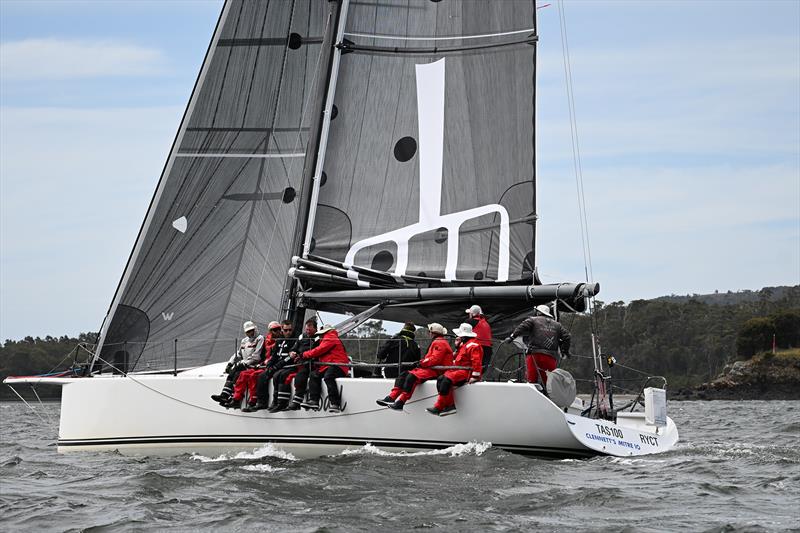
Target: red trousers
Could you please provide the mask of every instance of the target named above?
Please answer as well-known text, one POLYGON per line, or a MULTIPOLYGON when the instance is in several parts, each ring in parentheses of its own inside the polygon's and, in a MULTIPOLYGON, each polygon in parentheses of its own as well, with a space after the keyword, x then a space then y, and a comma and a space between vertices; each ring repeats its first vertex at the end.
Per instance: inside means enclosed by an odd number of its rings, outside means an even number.
POLYGON ((442 387, 440 386, 439 394, 434 405, 435 408, 441 410, 447 407, 455 405, 454 396, 454 391, 457 386, 461 386, 469 380, 471 374, 471 370, 449 370, 444 373, 442 377, 450 382, 442 387))
POLYGON ((256 403, 257 393, 257 377, 265 371, 262 369, 245 369, 240 373, 234 386, 233 399, 235 401, 240 401, 243 399, 245 390, 247 390, 249 394, 249 403, 254 404, 256 403))
POLYGON ((541 369, 541 384, 546 387, 547 375, 545 371, 550 372, 556 369, 557 365, 557 359, 551 355, 540 353, 526 354, 527 378, 528 383, 538 383, 540 373, 536 371, 541 369))
MULTIPOLYGON (((409 371, 409 375, 413 375, 416 379, 412 379, 412 383, 408 391, 404 390, 402 383, 398 383, 400 379, 396 380, 395 385, 389 394, 389 397, 394 400, 399 400, 405 402, 411 398, 417 385, 425 381, 436 378, 439 373, 435 370, 424 368, 416 368, 409 371)), ((408 377, 403 382, 408 384, 408 377)))

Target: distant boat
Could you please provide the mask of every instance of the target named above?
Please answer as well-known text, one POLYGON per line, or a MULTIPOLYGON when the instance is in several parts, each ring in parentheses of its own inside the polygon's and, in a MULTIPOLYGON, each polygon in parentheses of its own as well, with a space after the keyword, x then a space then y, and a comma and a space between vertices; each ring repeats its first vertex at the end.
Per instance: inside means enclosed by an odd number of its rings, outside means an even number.
POLYGON ((608 401, 600 356, 596 354, 598 395, 590 405, 572 397, 557 404, 532 383, 482 382, 457 389, 458 414, 440 419, 425 412, 436 393, 434 382, 423 383, 401 413, 374 404, 392 387, 389 379, 339 378, 346 412, 308 411, 246 413, 222 408, 208 398, 221 388, 224 367, 245 319, 263 325, 281 316, 299 325, 311 311, 350 313, 362 321, 370 318, 456 325, 463 321, 465 305, 481 304, 496 332, 507 332, 536 305, 549 303, 559 312, 581 312, 600 288, 596 283, 541 284, 536 271, 535 102, 537 30, 535 1, 527 0, 441 2, 425 0, 299 1, 283 2, 229 0, 225 3, 166 165, 100 333, 88 377, 9 377, 5 383, 47 383, 63 385, 58 451, 117 449, 126 453, 232 452, 271 442, 301 457, 327 454, 366 444, 409 450, 440 448, 471 441, 484 441, 515 452, 549 456, 638 455, 669 450, 678 440, 677 428, 666 415, 663 389, 647 389, 646 412, 615 412, 608 401))

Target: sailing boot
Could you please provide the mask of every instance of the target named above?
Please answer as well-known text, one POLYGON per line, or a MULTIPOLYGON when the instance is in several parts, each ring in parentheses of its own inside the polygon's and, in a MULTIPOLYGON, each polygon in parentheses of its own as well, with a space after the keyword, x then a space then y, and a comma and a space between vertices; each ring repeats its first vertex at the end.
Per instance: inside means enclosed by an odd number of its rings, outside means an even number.
POLYGON ((339 413, 343 411, 342 405, 331 403, 328 408, 328 412, 331 413, 339 413))
POLYGON ((426 408, 426 411, 431 414, 437 416, 438 416, 441 414, 441 410, 434 406, 435 407, 432 407, 426 408))
POLYGON ((319 402, 318 400, 314 400, 308 399, 310 400, 305 401, 300 404, 302 408, 306 409, 307 410, 319 410, 320 408, 319 402))
POLYGON ((224 393, 211 395, 212 400, 221 404, 227 403, 230 399, 231 398, 230 394, 225 394, 225 392, 222 392, 224 393))
POLYGON ((274 403, 268 408, 268 412, 271 413, 275 413, 286 409, 288 405, 288 402, 280 401, 274 403))
POLYGON ((390 396, 386 396, 385 398, 376 400, 376 403, 381 406, 387 407, 394 403, 394 399, 390 396))
POLYGON ((262 403, 262 407, 258 407, 258 403, 253 403, 255 404, 248 403, 243 409, 242 407, 242 412, 244 412, 248 413, 257 411, 260 409, 264 408, 262 403))
POLYGON ((299 410, 301 407, 302 402, 303 404, 303 396, 301 395, 295 395, 292 399, 292 401, 289 405, 286 410, 291 411, 299 410))
POLYGON ((405 404, 405 400, 398 399, 393 403, 387 406, 391 409, 395 410, 402 411, 405 404))
POLYGON ((439 416, 446 416, 454 414, 457 414, 456 406, 454 405, 449 405, 451 406, 444 407, 439 414, 439 416))

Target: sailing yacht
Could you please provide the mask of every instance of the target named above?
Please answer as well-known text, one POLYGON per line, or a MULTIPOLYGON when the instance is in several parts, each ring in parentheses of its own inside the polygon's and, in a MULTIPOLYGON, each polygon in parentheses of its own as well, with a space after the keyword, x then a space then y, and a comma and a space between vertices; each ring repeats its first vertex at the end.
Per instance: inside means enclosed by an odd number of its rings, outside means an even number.
POLYGON ((129 454, 226 453, 270 443, 300 456, 323 455, 366 444, 404 450, 442 448, 475 440, 520 453, 564 457, 649 454, 668 450, 679 440, 675 423, 667 416, 663 389, 648 388, 643 396, 644 412, 615 411, 609 402, 600 354, 595 354, 597 394, 589 404, 572 396, 560 400, 533 384, 510 381, 480 382, 457 389, 458 415, 441 418, 425 413, 436 395, 435 383, 423 383, 401 413, 374 404, 392 387, 389 379, 339 378, 345 411, 244 412, 226 409, 208 400, 224 381, 223 365, 237 345, 241 324, 248 319, 262 325, 284 317, 298 324, 317 311, 351 314, 347 328, 371 318, 458 326, 465 307, 477 302, 487 311, 495 333, 507 333, 537 305, 551 304, 556 312, 586 312, 600 285, 588 282, 541 284, 536 271, 536 8, 534 0, 358 0, 297 0, 282 2, 226 0, 161 177, 107 315, 85 377, 7 378, 6 383, 49 383, 63 386, 58 451, 115 449, 129 454))

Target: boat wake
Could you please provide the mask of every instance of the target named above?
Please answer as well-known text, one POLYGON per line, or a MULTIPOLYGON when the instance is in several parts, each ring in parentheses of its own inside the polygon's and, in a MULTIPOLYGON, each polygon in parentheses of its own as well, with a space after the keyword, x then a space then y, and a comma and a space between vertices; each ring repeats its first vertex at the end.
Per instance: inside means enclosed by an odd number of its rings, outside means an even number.
MULTIPOLYGON (((269 457, 291 461, 299 460, 292 454, 277 448, 272 443, 268 443, 250 452, 240 452, 234 455, 223 454, 217 457, 212 458, 198 454, 192 454, 190 458, 205 463, 239 460, 255 460, 269 457)), ((253 470, 267 471, 266 468, 254 468, 253 470)), ((268 465, 248 465, 253 467, 270 466, 268 465)))
POLYGON ((415 452, 409 452, 403 451, 395 452, 387 451, 369 443, 360 448, 344 450, 339 455, 343 456, 366 455, 393 457, 441 456, 446 455, 453 457, 457 457, 471 455, 480 456, 493 446, 491 442, 470 442, 465 444, 457 444, 448 448, 415 452))

